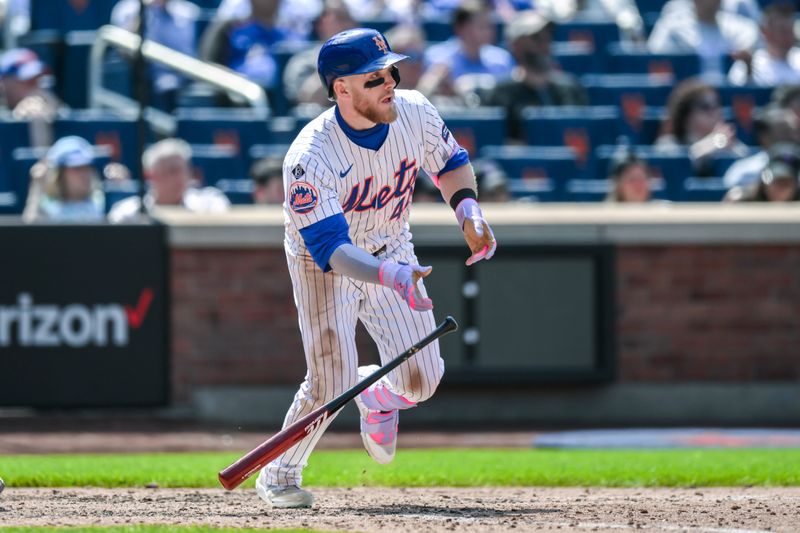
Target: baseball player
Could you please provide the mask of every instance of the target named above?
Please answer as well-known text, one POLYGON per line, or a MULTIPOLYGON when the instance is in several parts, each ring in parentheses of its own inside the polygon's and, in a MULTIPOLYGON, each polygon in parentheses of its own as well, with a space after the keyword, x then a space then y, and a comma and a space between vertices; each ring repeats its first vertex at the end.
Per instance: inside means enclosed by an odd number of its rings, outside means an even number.
MULTIPOLYGON (((304 127, 289 149, 283 164, 285 200, 285 247, 308 370, 286 416, 284 428, 351 387, 361 378, 375 370, 375 366, 359 368, 355 340, 356 321, 360 319, 377 345, 384 364, 435 328, 432 304, 421 281, 433 269, 417 264, 408 223, 409 205, 420 168, 432 176, 444 199, 451 205, 472 254, 466 264, 493 257, 496 241, 478 206, 474 176, 466 151, 460 147, 431 103, 417 91, 395 90, 400 81, 396 63, 408 57, 392 52, 383 34, 372 29, 358 28, 336 34, 323 45, 318 55, 318 74, 334 105, 304 127)), ((389 463, 395 456, 399 411, 413 407, 432 396, 445 370, 435 341, 355 399, 361 416, 361 436, 367 452, 378 463, 389 463)), ((259 496, 274 507, 309 507, 314 502, 311 493, 301 488, 302 471, 312 450, 333 418, 329 418, 301 441, 263 469, 255 483, 259 496)))

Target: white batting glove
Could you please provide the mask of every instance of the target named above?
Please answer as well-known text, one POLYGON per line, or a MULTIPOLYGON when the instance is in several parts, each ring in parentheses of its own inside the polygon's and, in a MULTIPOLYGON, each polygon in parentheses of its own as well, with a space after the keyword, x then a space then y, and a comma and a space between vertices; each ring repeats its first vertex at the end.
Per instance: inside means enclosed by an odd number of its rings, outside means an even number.
POLYGON ((455 213, 468 245, 473 254, 466 261, 466 265, 471 265, 483 259, 489 260, 494 254, 497 244, 493 233, 490 227, 484 218, 480 208, 475 200, 471 198, 466 198, 459 203, 456 209, 455 213))
POLYGON ((426 267, 415 265, 400 264, 387 261, 383 261, 380 265, 379 270, 379 280, 381 284, 394 290, 406 301, 411 309, 417 311, 427 311, 433 309, 432 299, 423 296, 417 285, 418 280, 427 276, 431 273, 433 267, 426 267))

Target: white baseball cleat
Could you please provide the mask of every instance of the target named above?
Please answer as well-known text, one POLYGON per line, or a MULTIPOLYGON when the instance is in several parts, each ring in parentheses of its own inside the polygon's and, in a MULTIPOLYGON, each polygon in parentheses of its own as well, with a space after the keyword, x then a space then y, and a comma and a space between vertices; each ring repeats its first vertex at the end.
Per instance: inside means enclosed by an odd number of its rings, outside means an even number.
POLYGON ((385 411, 377 411, 368 409, 361 401, 358 395, 355 400, 361 416, 361 437, 367 452, 378 464, 389 464, 394 458, 396 450, 399 415, 399 410, 385 411))
POLYGON ((282 486, 271 485, 263 486, 257 482, 256 487, 258 495, 266 502, 275 508, 306 508, 312 506, 314 499, 312 494, 296 485, 282 486))

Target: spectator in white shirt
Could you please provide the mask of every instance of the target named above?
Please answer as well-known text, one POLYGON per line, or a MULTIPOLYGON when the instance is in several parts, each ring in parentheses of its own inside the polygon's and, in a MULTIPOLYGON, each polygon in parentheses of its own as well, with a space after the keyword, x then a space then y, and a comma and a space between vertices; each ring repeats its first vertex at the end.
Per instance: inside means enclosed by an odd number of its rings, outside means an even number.
POLYGON ((761 172, 768 162, 768 150, 773 146, 779 143, 790 143, 800 147, 800 118, 795 114, 773 104, 758 115, 755 120, 754 125, 757 138, 762 150, 752 155, 735 162, 727 171, 724 176, 724 183, 728 189, 735 187, 746 187, 757 181, 761 172))
POLYGON ((800 83, 800 49, 795 44, 794 28, 795 10, 793 2, 786 0, 777 0, 765 7, 760 25, 763 39, 764 45, 754 52, 750 66, 746 61, 738 60, 732 67, 729 73, 729 81, 735 85, 744 85, 750 83, 760 86, 772 86, 800 83))
MULTIPOLYGON (((172 138, 161 141, 149 147, 142 155, 142 164, 149 189, 144 198, 145 209, 149 212, 156 206, 181 206, 189 211, 199 213, 216 213, 228 211, 230 204, 228 199, 221 191, 212 187, 199 188, 192 185, 194 181, 191 164, 191 147, 183 140, 172 138)), ((110 222, 117 223, 135 220, 141 212, 141 200, 137 195, 125 199, 113 205, 108 216, 110 222)))
POLYGON ((757 24, 749 19, 720 10, 721 0, 694 0, 670 9, 664 8, 648 40, 648 47, 652 53, 697 53, 701 58, 702 76, 710 82, 723 79, 723 60, 725 56, 745 59, 749 57, 758 40, 759 34, 757 24))

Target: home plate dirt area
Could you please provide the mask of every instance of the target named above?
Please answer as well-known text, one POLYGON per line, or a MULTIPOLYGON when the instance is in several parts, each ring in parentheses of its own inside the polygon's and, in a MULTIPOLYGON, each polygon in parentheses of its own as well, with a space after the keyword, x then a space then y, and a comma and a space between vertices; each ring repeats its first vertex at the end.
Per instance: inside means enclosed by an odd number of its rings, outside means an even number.
POLYGON ((0 526, 53 525, 203 524, 217 526, 261 528, 307 528, 328 531, 394 532, 499 531, 624 531, 628 530, 721 532, 767 531, 800 532, 800 488, 599 489, 593 488, 382 488, 312 489, 316 499, 313 509, 279 510, 265 507, 252 489, 240 489, 230 492, 220 489, 28 489, 11 487, 0 496, 0 526))

